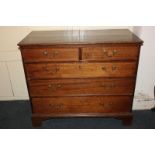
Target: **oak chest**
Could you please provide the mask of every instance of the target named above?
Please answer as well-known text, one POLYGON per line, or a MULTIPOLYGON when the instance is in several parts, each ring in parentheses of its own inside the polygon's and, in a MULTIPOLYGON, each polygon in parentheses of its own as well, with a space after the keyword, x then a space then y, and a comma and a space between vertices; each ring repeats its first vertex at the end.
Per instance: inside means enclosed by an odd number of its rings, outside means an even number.
POLYGON ((28 90, 32 107, 32 122, 34 126, 39 126, 43 120, 44 120, 56 117, 114 117, 122 120, 125 125, 131 124, 132 120, 132 105, 135 87, 136 79, 140 50, 140 48, 143 42, 129 30, 74 30, 72 31, 36 31, 32 32, 24 39, 19 44, 23 61, 28 90))

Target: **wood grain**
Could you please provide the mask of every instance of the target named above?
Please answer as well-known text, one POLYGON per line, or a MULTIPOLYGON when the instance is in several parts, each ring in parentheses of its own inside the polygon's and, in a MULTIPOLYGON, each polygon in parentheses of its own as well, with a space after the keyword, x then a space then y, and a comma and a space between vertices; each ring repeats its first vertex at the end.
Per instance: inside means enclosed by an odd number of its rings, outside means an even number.
POLYGON ((114 95, 132 95, 134 91, 135 80, 133 78, 119 79, 111 78, 113 79, 106 79, 100 78, 102 79, 63 79, 43 80, 32 80, 28 82, 29 86, 30 94, 32 97, 36 97, 63 96, 79 96, 98 95, 103 95, 107 94, 114 95))
POLYGON ((82 60, 93 61, 103 61, 107 60, 105 61, 120 60, 137 60, 138 58, 139 52, 139 48, 137 46, 133 47, 132 46, 130 47, 120 47, 122 46, 118 47, 114 47, 108 46, 110 47, 90 47, 82 48, 82 60))
POLYGON ((104 97, 69 97, 49 98, 33 98, 32 100, 33 108, 33 112, 36 114, 41 113, 39 114, 62 113, 110 113, 129 112, 131 108, 132 97, 130 96, 114 96, 108 97, 110 96, 106 96, 104 97))
POLYGON ((117 44, 122 43, 126 43, 133 44, 131 43, 137 44, 141 44, 144 42, 136 36, 130 31, 126 29, 114 29, 112 30, 74 30, 62 31, 64 30, 58 31, 34 31, 32 32, 18 44, 21 48, 25 46, 28 47, 28 46, 32 48, 32 46, 45 46, 60 45, 61 47, 64 45, 75 45, 82 44, 86 45, 87 44, 91 45, 92 44, 115 43, 117 44))
POLYGON ((26 71, 29 79, 40 79, 59 78, 85 78, 108 77, 134 77, 136 72, 136 62, 115 62, 111 63, 79 63, 64 63, 54 64, 50 63, 42 64, 36 63, 38 64, 26 64, 26 71))
POLYGON ((24 49, 22 50, 22 54, 24 58, 24 62, 52 62, 67 61, 67 62, 72 61, 78 61, 79 59, 79 55, 78 50, 80 49, 76 48, 42 48, 44 49, 40 48, 42 49, 24 49))

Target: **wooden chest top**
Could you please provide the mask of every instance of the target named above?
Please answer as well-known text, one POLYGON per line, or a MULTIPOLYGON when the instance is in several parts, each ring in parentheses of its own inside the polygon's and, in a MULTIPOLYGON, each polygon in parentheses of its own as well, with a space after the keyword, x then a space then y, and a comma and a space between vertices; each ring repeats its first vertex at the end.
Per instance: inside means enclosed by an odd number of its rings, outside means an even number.
POLYGON ((48 45, 70 45, 68 44, 75 45, 97 44, 108 43, 127 43, 131 44, 134 43, 141 44, 144 42, 136 36, 130 31, 126 29, 113 29, 111 30, 68 30, 62 31, 64 30, 56 31, 34 31, 32 32, 18 44, 20 47, 33 45, 33 46, 37 45, 41 46, 48 45))

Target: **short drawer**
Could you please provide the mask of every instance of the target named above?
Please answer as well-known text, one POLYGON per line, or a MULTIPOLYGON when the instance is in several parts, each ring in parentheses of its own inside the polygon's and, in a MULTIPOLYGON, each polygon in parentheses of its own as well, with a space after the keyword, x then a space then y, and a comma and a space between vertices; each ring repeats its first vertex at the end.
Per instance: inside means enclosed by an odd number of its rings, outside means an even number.
POLYGON ((114 96, 108 97, 110 96, 100 97, 96 97, 69 97, 49 98, 33 98, 32 100, 33 112, 37 114, 67 114, 71 113, 75 114, 86 113, 115 113, 126 112, 130 112, 132 107, 132 97, 128 96, 114 96))
POLYGON ((79 55, 78 48, 49 48, 47 49, 24 49, 22 50, 22 54, 24 62, 46 62, 50 61, 54 62, 65 61, 78 61, 79 57, 79 55))
POLYGON ((31 80, 28 82, 30 95, 32 97, 36 97, 43 96, 41 97, 58 96, 71 96, 98 95, 108 94, 113 95, 132 95, 134 91, 134 86, 135 80, 132 78, 123 79, 63 79, 57 80, 59 79, 47 80, 31 80))
POLYGON ((134 47, 130 46, 132 47, 128 46, 130 47, 94 47, 82 48, 82 60, 94 61, 97 60, 95 61, 100 61, 117 60, 137 60, 138 58, 139 53, 139 49, 138 47, 134 47))
POLYGON ((54 64, 50 63, 42 64, 36 63, 38 64, 26 64, 25 66, 28 78, 29 79, 40 79, 59 78, 78 78, 105 77, 134 77, 136 74, 137 67, 137 63, 135 62, 117 62, 113 63, 64 63, 54 64))

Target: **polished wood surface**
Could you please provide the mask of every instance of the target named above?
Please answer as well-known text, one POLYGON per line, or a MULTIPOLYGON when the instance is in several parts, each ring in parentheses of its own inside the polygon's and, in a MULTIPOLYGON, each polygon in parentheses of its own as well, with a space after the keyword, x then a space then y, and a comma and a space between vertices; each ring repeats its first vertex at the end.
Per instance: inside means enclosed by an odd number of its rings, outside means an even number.
POLYGON ((19 44, 21 52, 28 90, 32 107, 32 122, 34 126, 40 126, 41 122, 47 119, 57 117, 112 117, 121 119, 123 124, 128 125, 132 123, 132 103, 134 94, 140 49, 143 41, 128 30, 101 30, 89 31, 82 30, 78 31, 50 31, 32 32, 24 39, 19 44))
POLYGON ((126 78, 120 79, 122 78, 116 79, 117 78, 105 79, 101 78, 99 79, 65 79, 37 80, 32 80, 28 82, 30 93, 31 96, 34 97, 40 97, 59 96, 81 96, 104 95, 132 95, 134 91, 134 86, 135 81, 134 78, 126 78))
POLYGON ((29 79, 40 79, 59 78, 90 78, 95 77, 93 78, 102 77, 134 77, 136 72, 136 63, 134 62, 124 62, 126 63, 118 62, 114 62, 112 63, 80 63, 82 64, 76 63, 63 63, 55 64, 51 63, 41 64, 26 64, 26 70, 28 78, 29 79))
POLYGON ((39 46, 40 45, 61 45, 72 44, 70 45, 77 44, 89 44, 116 43, 132 43, 137 44, 135 43, 141 44, 143 43, 141 39, 140 39, 136 36, 130 31, 126 29, 120 29, 122 30, 116 29, 112 29, 114 30, 68 30, 62 31, 64 30, 56 31, 34 31, 32 32, 18 44, 21 47, 27 45, 25 46, 35 45, 39 46))
POLYGON ((132 97, 130 96, 106 96, 102 97, 69 97, 49 98, 36 98, 32 99, 33 111, 37 114, 39 113, 44 114, 56 113, 54 114, 65 113, 105 113, 130 112, 131 107, 132 97))
POLYGON ((24 49, 22 52, 24 58, 24 62, 47 62, 52 61, 50 62, 68 61, 66 62, 73 61, 78 61, 79 59, 79 49, 77 48, 45 48, 41 49, 34 49, 28 50, 30 49, 24 49))
POLYGON ((106 61, 119 60, 137 60, 138 58, 139 52, 139 48, 137 46, 129 47, 114 47, 116 46, 112 47, 111 46, 107 47, 90 47, 82 48, 82 60, 83 60, 91 61, 89 60, 103 61, 108 60, 106 61))

